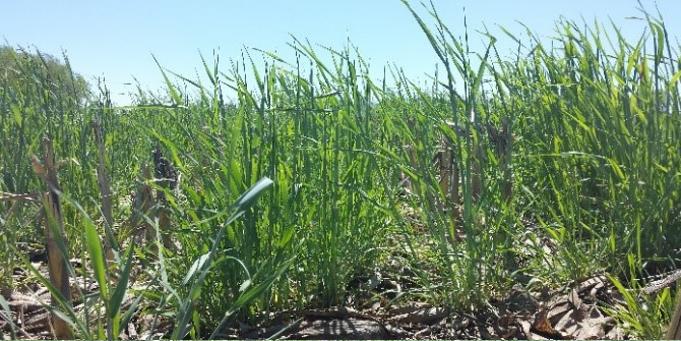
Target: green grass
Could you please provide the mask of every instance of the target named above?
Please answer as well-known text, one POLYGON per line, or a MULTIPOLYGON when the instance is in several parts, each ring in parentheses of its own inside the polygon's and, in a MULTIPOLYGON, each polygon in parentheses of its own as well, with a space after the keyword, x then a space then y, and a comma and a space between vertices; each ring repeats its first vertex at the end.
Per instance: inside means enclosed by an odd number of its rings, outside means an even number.
MULTIPOLYGON (((91 123, 97 120, 103 129, 104 157, 112 193, 113 230, 121 249, 118 269, 125 273, 128 255, 134 255, 136 280, 151 283, 131 293, 145 299, 133 313, 178 311, 174 337, 204 337, 237 320, 261 321, 268 312, 299 308, 339 306, 357 293, 350 282, 386 265, 398 255, 404 257, 417 287, 406 296, 465 310, 483 309, 489 298, 502 296, 514 283, 535 277, 551 288, 604 271, 620 277, 637 276, 673 267, 681 241, 681 155, 680 95, 681 61, 661 18, 646 16, 648 27, 638 41, 626 41, 616 28, 559 20, 551 46, 544 45, 528 31, 526 36, 485 33, 486 49, 475 54, 469 50, 467 31, 463 39, 448 29, 432 8, 427 18, 409 7, 440 60, 439 80, 430 87, 417 86, 393 68, 388 79, 372 79, 367 65, 352 45, 340 50, 321 48, 294 39, 289 46, 296 51, 297 60, 285 61, 276 55, 249 50, 226 71, 216 55, 211 63, 201 57, 205 82, 181 77, 160 66, 168 91, 162 99, 141 90, 132 107, 112 107, 103 86, 100 95, 84 103, 75 99, 68 82, 52 80, 42 65, 18 58, 18 70, 0 70, 0 192, 34 193, 43 187, 31 168, 29 156, 38 153, 42 136, 51 136, 60 165, 59 176, 66 203, 63 210, 70 254, 86 258, 102 254, 96 233, 105 237, 105 223, 97 175, 97 147, 91 123), (144 186, 166 194, 161 209, 169 220, 142 219, 131 227, 136 208, 131 194, 144 186), (181 175, 175 190, 143 174, 158 147, 181 175), (241 194, 265 176, 273 181, 273 187, 231 224, 225 224, 241 194), (448 139, 460 183, 452 189, 442 189, 440 171, 432 161, 442 147, 442 141, 448 139), (132 242, 135 227, 145 225, 164 235, 140 245, 132 242), (496 41, 508 38, 518 43, 517 55, 509 56, 497 52, 496 41), (551 239, 556 252, 528 245, 527 240, 551 239), (399 183, 405 175, 412 181, 411 194, 405 195, 399 183), (201 285, 191 285, 190 269, 200 271, 201 285), (227 92, 235 94, 235 103, 225 102, 227 92), (632 259, 633 272, 620 259, 632 259)), ((6 279, 13 266, 23 266, 20 243, 42 241, 38 202, 0 201, 0 278, 6 279)), ((121 319, 119 289, 102 270, 100 260, 93 262, 94 273, 78 273, 100 281, 101 297, 114 335, 121 319)), ((85 328, 79 329, 81 336, 103 336, 85 328)))

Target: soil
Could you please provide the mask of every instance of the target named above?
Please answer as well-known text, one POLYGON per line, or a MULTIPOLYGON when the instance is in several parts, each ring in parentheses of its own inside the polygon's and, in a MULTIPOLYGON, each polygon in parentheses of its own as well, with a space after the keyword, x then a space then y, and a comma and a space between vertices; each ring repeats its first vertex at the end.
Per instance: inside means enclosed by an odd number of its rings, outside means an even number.
MULTIPOLYGON (((381 301, 365 308, 341 307, 317 310, 289 311, 272 314, 263 325, 253 326, 242 323, 220 332, 218 338, 252 339, 273 338, 298 339, 622 339, 630 336, 617 326, 614 319, 605 314, 603 308, 622 300, 605 276, 594 276, 566 290, 537 292, 527 292, 520 286, 515 287, 503 300, 489 302, 489 307, 482 311, 471 313, 452 311, 446 308, 418 302, 406 302, 391 304, 381 301)), ((25 283, 28 274, 19 268, 15 270, 15 283, 21 283, 21 289, 3 293, 13 317, 10 324, 5 315, 0 316, 0 329, 5 340, 11 336, 11 323, 15 325, 15 337, 25 339, 48 339, 52 336, 46 306, 50 301, 49 292, 36 283, 25 283)), ((166 338, 172 328, 169 318, 157 318, 138 315, 122 330, 121 339, 166 338)), ((73 292, 93 293, 98 289, 96 284, 72 279, 73 292)), ((75 311, 83 310, 83 298, 74 297, 75 311)), ((46 266, 41 259, 33 265, 41 272, 46 271, 46 266)), ((78 261, 73 259, 74 266, 79 266, 78 261)), ((127 299, 125 305, 129 305, 131 300, 127 299)))

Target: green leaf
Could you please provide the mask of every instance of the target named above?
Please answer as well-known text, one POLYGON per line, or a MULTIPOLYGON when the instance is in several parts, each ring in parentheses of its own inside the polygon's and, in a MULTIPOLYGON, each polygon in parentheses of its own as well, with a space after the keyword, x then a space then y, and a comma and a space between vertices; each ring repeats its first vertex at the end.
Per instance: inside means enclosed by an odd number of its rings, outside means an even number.
POLYGON ((681 70, 679 70, 672 76, 669 82, 669 87, 677 86, 676 85, 676 84, 681 78, 681 70))
POLYGON ((152 53, 152 57, 159 69, 165 82, 167 89, 174 103, 174 105, 179 106, 183 104, 182 98, 180 94, 173 83, 171 82, 162 66, 160 64, 154 55, 152 53))
POLYGON ((282 247, 286 246, 292 238, 295 232, 293 228, 287 228, 283 233, 281 237, 277 242, 276 245, 281 248, 282 247))
POLYGON ((96 279, 100 287, 100 292, 101 296, 105 301, 109 301, 109 295, 104 256, 98 234, 94 225, 88 219, 84 219, 85 227, 85 240, 87 249, 95 276, 96 279))
POLYGON ((47 288, 51 295, 52 299, 56 301, 61 311, 56 307, 47 307, 50 311, 67 318, 61 318, 66 322, 77 327, 81 335, 85 339, 93 339, 89 331, 89 330, 83 322, 77 318, 72 306, 61 294, 59 290, 46 278, 36 269, 33 266, 27 258, 23 258, 22 260, 25 266, 35 277, 41 284, 47 288))
POLYGON ((656 44, 656 49, 654 59, 655 57, 655 64, 659 64, 664 54, 665 40, 663 27, 657 23, 651 22, 650 24, 655 34, 657 39, 656 44))
MULTIPOLYGON (((187 326, 192 315, 193 300, 198 298, 203 283, 212 265, 213 260, 224 237, 227 225, 235 220, 242 215, 265 190, 273 185, 273 181, 266 177, 264 177, 239 197, 233 207, 235 211, 232 214, 227 220, 224 227, 219 230, 214 239, 210 252, 200 257, 196 260, 185 278, 188 281, 200 268, 200 272, 189 291, 189 296, 183 299, 177 314, 176 324, 171 336, 172 340, 182 338, 187 334, 187 326)), ((242 261, 230 256, 225 256, 226 259, 234 259, 238 262, 243 265, 242 261)))
MULTIPOLYGON (((132 245, 126 253, 126 262, 120 275, 118 283, 112 295, 110 303, 110 312, 109 317, 114 318, 119 312, 121 304, 124 298, 127 287, 132 266, 133 254, 134 254, 132 245)), ((114 335, 118 335, 115 332, 114 335)))
POLYGON ((273 185, 273 181, 267 177, 261 179, 246 192, 239 197, 234 205, 238 212, 243 211, 252 205, 253 201, 257 199, 262 193, 265 190, 273 185))
POLYGON ((203 268, 204 263, 209 259, 210 254, 209 252, 202 255, 197 259, 195 260, 183 280, 182 284, 184 285, 188 284, 191 279, 199 270, 203 268))
POLYGON ((143 295, 138 295, 135 299, 126 312, 122 315, 120 325, 123 326, 127 326, 132 317, 137 310, 137 308, 144 297, 143 295))
MULTIPOLYGON (((13 320, 11 311, 8 303, 2 295, 0 295, 0 306, 4 310, 0 311, 0 317, 5 321, 7 321, 10 326, 11 335, 11 339, 17 339, 16 334, 16 330, 15 332, 16 326, 13 320)), ((0 336, 2 336, 1 332, 0 336)))
POLYGON ((447 60, 437 40, 432 33, 428 26, 414 10, 406 0, 402 0, 402 2, 407 8, 411 13, 414 18, 417 22, 427 38, 438 57, 444 64, 447 64, 447 60))

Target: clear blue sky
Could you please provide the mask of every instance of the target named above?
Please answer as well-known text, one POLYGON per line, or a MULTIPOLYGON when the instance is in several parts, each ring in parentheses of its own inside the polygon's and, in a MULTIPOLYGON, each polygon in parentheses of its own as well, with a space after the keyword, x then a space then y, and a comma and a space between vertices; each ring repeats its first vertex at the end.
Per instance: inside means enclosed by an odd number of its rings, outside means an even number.
MULTIPOLYGON (((151 57, 152 52, 164 66, 179 73, 192 76, 201 66, 197 50, 210 58, 213 49, 218 49, 223 61, 238 57, 243 46, 275 51, 286 57, 292 56, 286 43, 291 41, 289 34, 328 46, 342 47, 349 37, 379 74, 386 63, 395 63, 405 69, 408 75, 418 78, 434 70, 435 56, 419 28, 405 7, 397 0, 299 0, 165 1, 155 0, 89 1, 81 0, 59 1, 37 1, 7 0, 0 7, 0 38, 11 45, 32 46, 59 57, 61 49, 66 50, 74 69, 91 80, 104 75, 117 103, 126 102, 123 93, 132 89, 127 84, 135 76, 146 88, 155 89, 161 88, 161 77, 151 57)), ((464 6, 470 29, 480 29, 484 23, 511 48, 510 42, 494 27, 499 24, 519 34, 524 30, 516 21, 522 21, 541 36, 547 37, 553 33, 555 20, 561 16, 577 20, 599 20, 606 23, 610 17, 632 39, 642 32, 644 23, 624 18, 640 15, 636 0, 514 0, 433 0, 441 15, 456 34, 462 33, 464 6)), ((681 24, 676 20, 681 10, 681 0, 657 0, 657 4, 666 20, 672 37, 681 37, 681 24)), ((655 1, 641 0, 651 12, 655 12, 655 1)), ((414 8, 423 9, 418 1, 412 1, 414 8)), ((473 33, 471 40, 477 42, 482 40, 473 33)))

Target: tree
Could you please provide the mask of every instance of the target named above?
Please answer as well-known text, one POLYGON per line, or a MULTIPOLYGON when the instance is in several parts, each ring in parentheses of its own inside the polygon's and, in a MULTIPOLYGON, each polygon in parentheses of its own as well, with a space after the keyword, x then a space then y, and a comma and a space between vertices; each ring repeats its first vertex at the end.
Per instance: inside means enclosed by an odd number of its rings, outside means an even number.
POLYGON ((38 51, 30 52, 22 48, 15 48, 8 46, 0 46, 0 100, 8 95, 16 98, 17 95, 22 94, 30 96, 35 95, 46 96, 44 90, 49 91, 46 95, 72 99, 74 103, 81 104, 89 98, 90 94, 89 84, 82 76, 72 71, 67 57, 64 55, 64 63, 53 56, 38 51))

